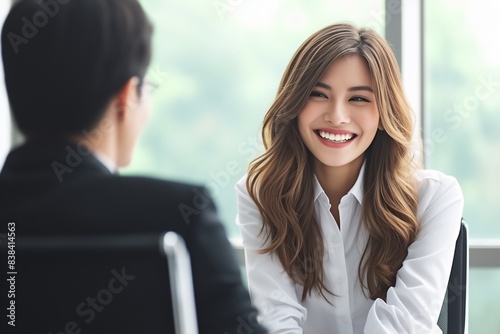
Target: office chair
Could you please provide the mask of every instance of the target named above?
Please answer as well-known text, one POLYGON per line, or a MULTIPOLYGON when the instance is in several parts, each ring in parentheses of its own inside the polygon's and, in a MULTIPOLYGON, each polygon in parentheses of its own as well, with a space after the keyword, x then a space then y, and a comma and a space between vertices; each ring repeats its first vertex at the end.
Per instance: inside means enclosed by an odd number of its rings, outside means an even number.
POLYGON ((191 268, 191 264, 188 251, 181 236, 173 232, 167 232, 163 238, 163 249, 168 259, 168 264, 174 316, 174 321, 177 334, 197 334, 198 332, 194 293, 191 268))
POLYGON ((198 334, 190 260, 182 238, 173 232, 137 235, 111 235, 18 237, 16 243, 16 327, 14 333, 44 333, 61 334, 82 332, 87 333, 165 333, 198 334))
POLYGON ((459 235, 457 239, 452 267, 446 294, 438 321, 438 325, 445 334, 462 334, 467 333, 468 321, 468 298, 467 294, 468 290, 468 268, 469 254, 468 241, 467 226, 466 222, 462 219, 459 235))

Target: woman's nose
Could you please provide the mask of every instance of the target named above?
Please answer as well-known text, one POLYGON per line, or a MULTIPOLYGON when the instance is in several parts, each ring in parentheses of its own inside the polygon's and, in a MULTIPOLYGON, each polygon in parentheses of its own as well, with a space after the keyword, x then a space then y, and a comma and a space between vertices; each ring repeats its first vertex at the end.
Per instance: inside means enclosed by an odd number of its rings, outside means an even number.
POLYGON ((349 113, 346 107, 338 103, 334 104, 336 105, 331 106, 328 110, 324 115, 324 119, 325 121, 334 125, 348 124, 350 121, 349 113))

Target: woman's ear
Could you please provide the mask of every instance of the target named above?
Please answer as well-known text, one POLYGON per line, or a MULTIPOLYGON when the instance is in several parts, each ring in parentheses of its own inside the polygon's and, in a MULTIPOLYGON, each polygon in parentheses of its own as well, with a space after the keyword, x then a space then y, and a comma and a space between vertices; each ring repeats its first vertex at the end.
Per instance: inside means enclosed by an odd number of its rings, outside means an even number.
POLYGON ((135 107, 138 103, 139 98, 138 93, 137 86, 139 83, 138 77, 131 77, 122 87, 116 96, 116 108, 118 120, 124 120, 135 107))

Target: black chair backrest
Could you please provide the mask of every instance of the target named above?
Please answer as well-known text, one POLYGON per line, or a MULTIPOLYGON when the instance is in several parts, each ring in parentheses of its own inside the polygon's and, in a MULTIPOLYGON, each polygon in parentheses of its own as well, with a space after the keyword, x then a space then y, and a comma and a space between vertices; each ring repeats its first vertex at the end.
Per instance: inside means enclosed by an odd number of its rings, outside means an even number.
POLYGON ((467 226, 466 222, 462 219, 459 235, 457 239, 452 267, 445 298, 438 321, 438 325, 442 330, 444 334, 461 334, 465 333, 467 322, 468 301, 467 300, 468 274, 468 261, 469 255, 467 226))
MULTIPOLYGON (((67 236, 35 237, 19 236, 16 240, 16 268, 15 283, 16 327, 9 328, 9 333, 54 333, 95 333, 175 333, 170 287, 169 272, 163 250, 163 232, 155 234, 99 236, 67 236)), ((2 242, 2 254, 6 254, 3 250, 6 244, 2 242)), ((3 307, 9 306, 4 302, 3 307)))

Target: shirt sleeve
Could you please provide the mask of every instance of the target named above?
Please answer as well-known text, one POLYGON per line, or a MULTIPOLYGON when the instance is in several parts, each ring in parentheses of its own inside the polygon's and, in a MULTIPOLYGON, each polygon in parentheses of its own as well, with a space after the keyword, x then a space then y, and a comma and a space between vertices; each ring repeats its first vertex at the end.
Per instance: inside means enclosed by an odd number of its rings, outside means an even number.
POLYGON ((442 333, 438 326, 437 322, 444 298, 453 260, 455 245, 459 232, 463 208, 463 196, 459 185, 456 179, 434 171, 431 176, 421 181, 419 188, 419 203, 418 216, 420 220, 420 231, 418 237, 409 247, 407 256, 397 274, 395 286, 388 289, 386 301, 379 299, 375 300, 368 314, 364 332, 372 334, 383 333, 442 333))
POLYGON ((259 234, 262 224, 260 212, 248 193, 246 187, 246 176, 236 184, 237 195, 237 214, 236 223, 240 229, 244 247, 249 289, 253 303, 260 311, 262 324, 273 334, 303 334, 301 326, 307 315, 307 311, 298 301, 294 283, 283 269, 278 259, 267 253, 263 254, 258 253, 264 242, 264 236, 259 234))

